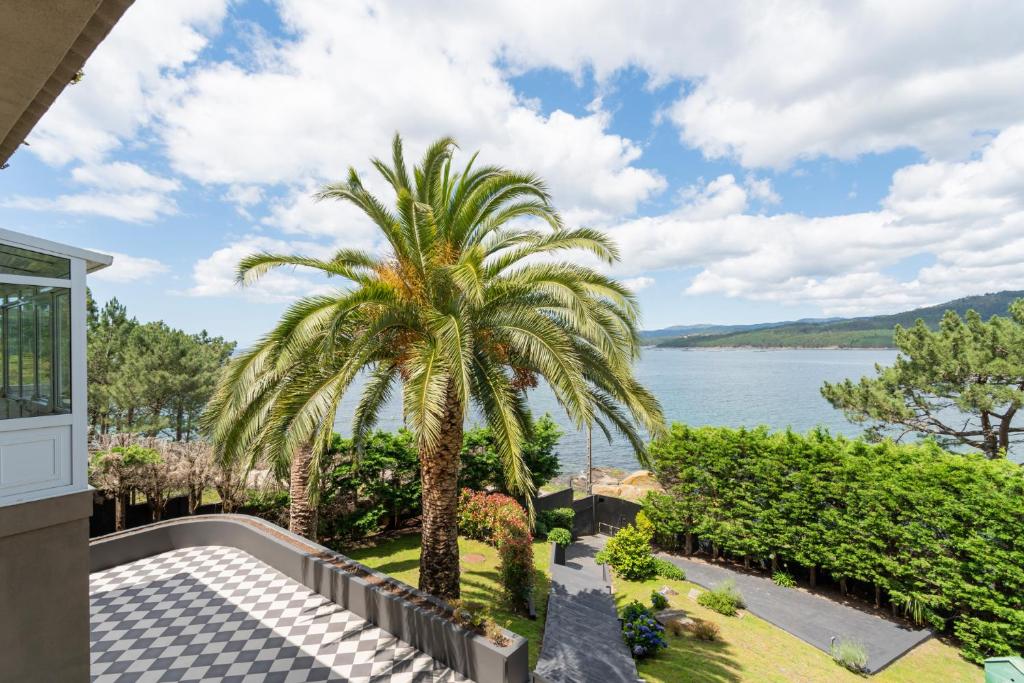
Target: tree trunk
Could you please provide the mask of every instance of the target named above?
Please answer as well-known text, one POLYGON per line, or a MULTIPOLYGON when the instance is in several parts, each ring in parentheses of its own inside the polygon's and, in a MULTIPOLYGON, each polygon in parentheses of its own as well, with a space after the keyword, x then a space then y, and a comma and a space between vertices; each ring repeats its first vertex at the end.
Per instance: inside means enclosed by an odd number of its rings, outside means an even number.
POLYGON ((183 432, 182 429, 184 420, 183 409, 179 406, 176 412, 176 436, 175 440, 179 442, 182 440, 182 436, 183 432))
POLYGON ((289 515, 289 531, 309 539, 311 530, 312 514, 310 507, 308 486, 309 480, 309 464, 312 456, 311 449, 307 444, 297 449, 292 456, 289 481, 290 506, 289 515))
POLYGON ((811 566, 809 569, 809 584, 811 588, 816 587, 816 566, 811 566))
MULTIPOLYGON (((1000 422, 999 429, 999 448, 1001 452, 1005 454, 1008 450, 1009 444, 1009 430, 1014 416, 1018 409, 1012 406, 1010 406, 1000 422)), ((997 457, 995 455, 991 457, 997 457)))
POLYGON ((744 558, 744 568, 749 569, 751 565, 750 562, 750 555, 745 553, 744 558))
POLYGON ((841 595, 846 596, 848 591, 847 583, 847 579, 845 577, 839 579, 839 583, 841 595))
POLYGON ((433 449, 421 451, 422 503, 422 540, 420 561, 419 588, 428 593, 449 599, 460 598, 460 576, 457 519, 458 491, 458 477, 463 436, 463 415, 461 403, 453 388, 448 386, 439 442, 433 449))
POLYGON ((115 504, 115 531, 120 531, 124 530, 125 526, 126 511, 125 510, 125 500, 126 496, 122 493, 117 493, 114 498, 115 504))
POLYGON ((772 555, 771 560, 771 570, 773 574, 777 572, 779 567, 778 563, 778 559, 776 555, 772 555))
POLYGON ((875 592, 875 600, 874 604, 876 609, 881 609, 881 588, 879 584, 875 584, 874 588, 875 592))
POLYGON ((685 534, 685 553, 688 557, 693 554, 694 538, 694 534, 690 532, 685 534))

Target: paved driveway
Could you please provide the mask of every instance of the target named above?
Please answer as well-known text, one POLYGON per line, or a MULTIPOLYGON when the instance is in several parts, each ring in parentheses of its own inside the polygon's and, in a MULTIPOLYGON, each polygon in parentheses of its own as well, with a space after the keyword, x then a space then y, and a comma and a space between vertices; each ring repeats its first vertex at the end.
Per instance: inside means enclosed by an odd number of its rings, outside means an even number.
POLYGON ((743 595, 748 611, 828 653, 831 637, 852 637, 864 644, 868 654, 868 668, 873 674, 930 637, 932 633, 926 629, 912 629, 878 616, 799 590, 778 587, 769 579, 737 572, 726 567, 666 554, 660 555, 684 570, 689 581, 708 588, 728 578, 733 579, 743 595))

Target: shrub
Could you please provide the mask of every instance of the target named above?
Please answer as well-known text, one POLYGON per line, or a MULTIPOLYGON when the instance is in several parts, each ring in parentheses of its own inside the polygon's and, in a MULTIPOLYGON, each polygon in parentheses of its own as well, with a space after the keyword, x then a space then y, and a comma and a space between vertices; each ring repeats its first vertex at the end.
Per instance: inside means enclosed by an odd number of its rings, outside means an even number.
POLYGON ((663 610, 667 608, 669 604, 668 600, 666 596, 656 591, 652 591, 651 598, 652 607, 656 610, 663 610))
MULTIPOLYGON (((459 487, 477 490, 492 488, 503 493, 509 493, 505 476, 505 469, 492 432, 488 427, 467 430, 464 435, 459 476, 459 487)), ((560 463, 556 448, 562 434, 561 429, 550 415, 546 414, 527 425, 522 444, 522 457, 537 490, 560 473, 560 463)))
POLYGON ((737 612, 737 606, 733 599, 729 596, 724 594, 711 591, 705 591, 698 596, 697 601, 700 605, 726 616, 735 616, 737 612))
POLYGON ((655 654, 659 649, 668 647, 664 637, 664 627, 655 620, 651 612, 639 602, 633 601, 623 610, 623 637, 633 656, 638 659, 655 654))
POLYGON ((796 586, 796 583, 794 579, 789 573, 782 571, 776 571, 772 577, 773 582, 777 585, 781 587, 791 588, 796 586))
POLYGON ((867 652, 863 644, 853 639, 845 638, 834 639, 830 647, 830 652, 832 657, 837 663, 854 672, 859 673, 865 672, 868 658, 867 652))
POLYGON ((496 532, 508 523, 527 519, 525 511, 514 499, 506 495, 463 489, 461 493, 458 512, 458 524, 460 533, 464 536, 487 542, 494 542, 496 532))
POLYGON ((727 579, 718 583, 713 590, 728 595, 735 603, 738 608, 745 608, 745 602, 740 592, 733 579, 727 579))
POLYGON ((542 511, 537 514, 536 523, 536 530, 538 535, 545 534, 552 529, 561 528, 572 531, 574 523, 575 512, 570 508, 554 508, 556 509, 542 511))
POLYGON ((520 508, 522 519, 516 520, 507 520, 496 533, 495 540, 500 560, 499 569, 499 577, 506 597, 517 608, 524 609, 533 592, 535 571, 532 542, 533 540, 528 527, 525 511, 520 508))
POLYGON ((718 625, 712 622, 703 620, 697 620, 690 626, 690 630, 697 639, 708 641, 713 641, 717 639, 719 635, 720 629, 718 625))
POLYGON ((650 546, 650 536, 645 534, 642 530, 632 525, 628 525, 618 531, 608 542, 605 548, 597 554, 596 560, 600 563, 609 564, 619 576, 628 580, 641 581, 653 578, 657 572, 657 564, 650 546))
POLYGON ((685 571, 671 562, 661 558, 655 558, 656 573, 658 577, 668 580, 685 580, 686 576, 685 571))
POLYGON ((499 579, 508 600, 518 609, 524 608, 533 591, 535 571, 532 543, 533 539, 529 530, 527 513, 515 500, 505 495, 472 491, 465 489, 461 492, 458 516, 459 530, 463 535, 490 543, 497 548, 499 556, 499 579))
POLYGON ((738 609, 745 606, 741 595, 732 580, 725 580, 712 589, 700 594, 697 600, 698 604, 726 616, 735 616, 738 609))
POLYGON ((572 540, 571 534, 567 529, 561 528, 555 528, 550 530, 547 535, 547 539, 551 542, 555 543, 561 547, 565 547, 571 544, 572 540))
POLYGON ((690 543, 698 536, 731 559, 776 560, 774 569, 797 565, 819 570, 841 580, 858 579, 876 584, 880 604, 886 602, 915 621, 958 636, 965 659, 978 663, 987 657, 1024 651, 1024 586, 1019 569, 1024 565, 1024 537, 1018 532, 1024 515, 1024 468, 1007 458, 988 460, 973 453, 948 453, 930 441, 908 444, 844 439, 820 429, 802 435, 792 432, 771 433, 766 429, 691 428, 677 423, 650 446, 654 475, 670 484, 666 493, 648 496, 643 505, 661 544, 690 543), (829 510, 827 521, 819 512, 829 510))

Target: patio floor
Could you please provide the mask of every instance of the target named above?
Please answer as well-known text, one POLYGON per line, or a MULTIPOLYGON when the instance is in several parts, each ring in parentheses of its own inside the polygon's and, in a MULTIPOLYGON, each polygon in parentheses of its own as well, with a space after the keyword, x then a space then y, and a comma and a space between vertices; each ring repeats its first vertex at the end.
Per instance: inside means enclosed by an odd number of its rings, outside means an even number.
POLYGON ((372 681, 376 683, 451 682, 468 680, 425 654, 239 550, 227 547, 205 546, 177 550, 91 574, 91 673, 93 682, 219 681, 246 683, 257 681, 372 681))

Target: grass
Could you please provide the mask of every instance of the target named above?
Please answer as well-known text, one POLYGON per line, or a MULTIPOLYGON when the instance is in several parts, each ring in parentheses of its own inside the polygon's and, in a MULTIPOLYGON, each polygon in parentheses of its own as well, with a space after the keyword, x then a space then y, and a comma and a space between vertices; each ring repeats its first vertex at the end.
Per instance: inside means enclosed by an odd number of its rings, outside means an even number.
POLYGON ((980 682, 984 675, 980 668, 962 659, 954 647, 935 639, 929 640, 876 675, 866 679, 841 667, 827 654, 747 612, 740 617, 725 617, 700 606, 687 596, 691 589, 704 590, 689 582, 658 579, 645 582, 633 582, 615 579, 616 599, 620 607, 635 599, 649 605, 650 592, 668 584, 679 594, 669 597, 671 607, 685 610, 692 618, 714 623, 720 627, 719 640, 712 642, 702 641, 689 634, 677 636, 665 633, 670 647, 653 658, 639 662, 639 675, 651 683, 747 681, 784 682, 792 681, 825 682, 873 681, 877 683, 918 683, 922 681, 942 681, 946 683, 980 682))
MULTIPOLYGON (((544 621, 549 582, 548 577, 548 550, 546 541, 534 541, 534 559, 537 572, 535 592, 537 619, 533 620, 509 608, 501 598, 501 587, 498 581, 498 556, 494 548, 482 542, 459 538, 460 554, 463 558, 470 554, 479 554, 485 559, 480 563, 461 562, 461 591, 463 601, 480 603, 487 606, 489 614, 498 624, 528 639, 530 669, 534 667, 538 658, 541 632, 544 621)), ((339 551, 366 565, 388 574, 412 586, 417 586, 420 538, 418 534, 410 534, 387 540, 371 547, 347 549, 343 548, 339 551)))

